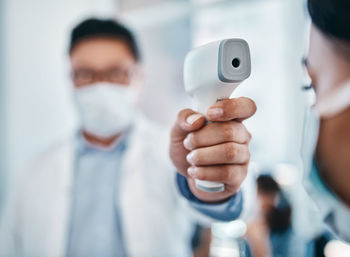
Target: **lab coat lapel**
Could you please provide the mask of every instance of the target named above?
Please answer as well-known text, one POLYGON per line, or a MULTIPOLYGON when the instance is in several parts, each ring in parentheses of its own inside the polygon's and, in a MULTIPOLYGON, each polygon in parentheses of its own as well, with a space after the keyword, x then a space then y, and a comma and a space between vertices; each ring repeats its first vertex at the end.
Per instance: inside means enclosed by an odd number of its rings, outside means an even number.
POLYGON ((144 172, 143 168, 145 156, 144 157, 143 146, 144 142, 140 139, 143 138, 143 122, 137 122, 138 125, 134 127, 130 136, 127 149, 122 164, 122 174, 120 184, 120 193, 118 201, 119 210, 121 215, 123 236, 124 245, 128 255, 131 256, 149 256, 150 249, 154 247, 151 237, 149 241, 145 240, 145 238, 149 238, 147 211, 143 208, 151 208, 146 192, 148 191, 142 187, 145 187, 145 183, 142 172, 144 172))
POLYGON ((58 256, 65 256, 68 238, 69 234, 70 216, 71 212, 72 192, 72 185, 74 172, 75 160, 75 140, 73 139, 70 144, 67 148, 65 153, 63 153, 62 160, 62 178, 61 182, 59 190, 57 190, 57 203, 56 201, 58 211, 61 211, 61 215, 58 214, 56 215, 57 223, 56 233, 58 241, 57 250, 61 249, 62 251, 58 256))
POLYGON ((51 193, 47 197, 47 202, 50 206, 50 210, 52 214, 47 216, 46 223, 42 223, 46 231, 48 227, 50 231, 48 234, 44 233, 47 238, 45 239, 49 254, 45 256, 64 257, 66 252, 67 242, 69 234, 69 228, 72 192, 72 182, 74 171, 75 147, 75 141, 73 137, 57 154, 57 158, 56 167, 52 170, 54 174, 50 174, 56 179, 52 180, 51 190, 46 191, 51 193))

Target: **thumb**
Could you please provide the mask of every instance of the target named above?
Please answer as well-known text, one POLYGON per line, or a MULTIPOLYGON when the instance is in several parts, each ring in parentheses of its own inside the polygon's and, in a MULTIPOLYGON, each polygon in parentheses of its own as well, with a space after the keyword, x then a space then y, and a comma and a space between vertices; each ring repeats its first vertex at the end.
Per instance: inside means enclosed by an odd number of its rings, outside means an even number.
POLYGON ((187 135, 189 133, 193 131, 195 131, 201 128, 206 124, 206 120, 204 116, 204 115, 201 114, 194 111, 190 109, 184 109, 178 114, 177 119, 172 129, 171 134, 171 141, 174 142, 182 141, 187 135))

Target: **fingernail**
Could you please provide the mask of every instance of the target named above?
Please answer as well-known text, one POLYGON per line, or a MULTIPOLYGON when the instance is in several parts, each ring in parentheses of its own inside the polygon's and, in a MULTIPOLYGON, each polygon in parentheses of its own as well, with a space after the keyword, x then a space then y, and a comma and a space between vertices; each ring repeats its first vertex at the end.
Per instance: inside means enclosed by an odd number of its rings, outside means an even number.
POLYGON ((190 140, 191 134, 188 134, 184 140, 183 145, 184 143, 184 147, 188 150, 191 150, 191 141, 190 140))
POLYGON ((195 122, 203 116, 200 114, 193 114, 189 116, 188 116, 186 120, 187 123, 191 125, 193 125, 194 121, 195 122))
POLYGON ((218 118, 222 116, 223 114, 223 109, 221 108, 212 108, 208 110, 207 115, 211 118, 218 118))
POLYGON ((187 161, 191 164, 195 164, 193 162, 193 158, 194 154, 193 151, 189 153, 186 157, 187 161))
POLYGON ((190 176, 194 178, 196 174, 196 168, 191 166, 187 169, 187 172, 190 176))

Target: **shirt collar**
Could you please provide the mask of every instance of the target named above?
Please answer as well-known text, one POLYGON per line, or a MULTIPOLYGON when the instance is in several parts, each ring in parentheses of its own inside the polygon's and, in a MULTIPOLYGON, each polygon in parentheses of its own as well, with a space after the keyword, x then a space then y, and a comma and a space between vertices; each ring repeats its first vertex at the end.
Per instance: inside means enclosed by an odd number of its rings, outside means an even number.
POLYGON ((106 152, 107 153, 124 150, 127 146, 127 142, 129 141, 130 135, 133 128, 134 127, 129 127, 128 129, 121 133, 120 137, 119 137, 108 147, 103 147, 96 145, 93 144, 87 141, 83 135, 82 130, 82 129, 78 130, 76 135, 77 143, 77 149, 78 153, 82 153, 92 151, 106 152))

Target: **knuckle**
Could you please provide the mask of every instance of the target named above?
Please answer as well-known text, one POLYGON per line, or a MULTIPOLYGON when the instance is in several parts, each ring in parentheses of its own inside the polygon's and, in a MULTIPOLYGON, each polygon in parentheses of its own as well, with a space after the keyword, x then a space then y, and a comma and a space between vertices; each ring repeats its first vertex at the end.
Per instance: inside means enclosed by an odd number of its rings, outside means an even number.
POLYGON ((225 150, 225 154, 226 158, 228 161, 232 161, 237 155, 237 153, 238 151, 236 146, 232 143, 227 143, 229 144, 226 144, 225 150))
POLYGON ((230 103, 226 106, 231 109, 235 109, 237 106, 237 99, 233 98, 234 99, 229 99, 231 100, 227 103, 230 103))
POLYGON ((224 114, 227 118, 229 116, 232 117, 230 116, 235 116, 237 111, 237 101, 236 99, 232 99, 227 106, 226 111, 224 108, 224 114))
POLYGON ((203 169, 198 169, 196 176, 197 179, 202 180, 208 180, 208 176, 207 176, 206 172, 203 171, 203 169))
POLYGON ((252 138, 252 136, 251 131, 250 133, 247 129, 248 142, 250 142, 252 138))
POLYGON ((229 140, 231 141, 233 139, 234 135, 234 126, 233 128, 232 124, 230 124, 225 126, 224 126, 223 130, 224 140, 229 140))
POLYGON ((222 168, 221 175, 221 179, 224 181, 230 181, 231 179, 232 167, 231 165, 227 165, 223 167, 222 168))

